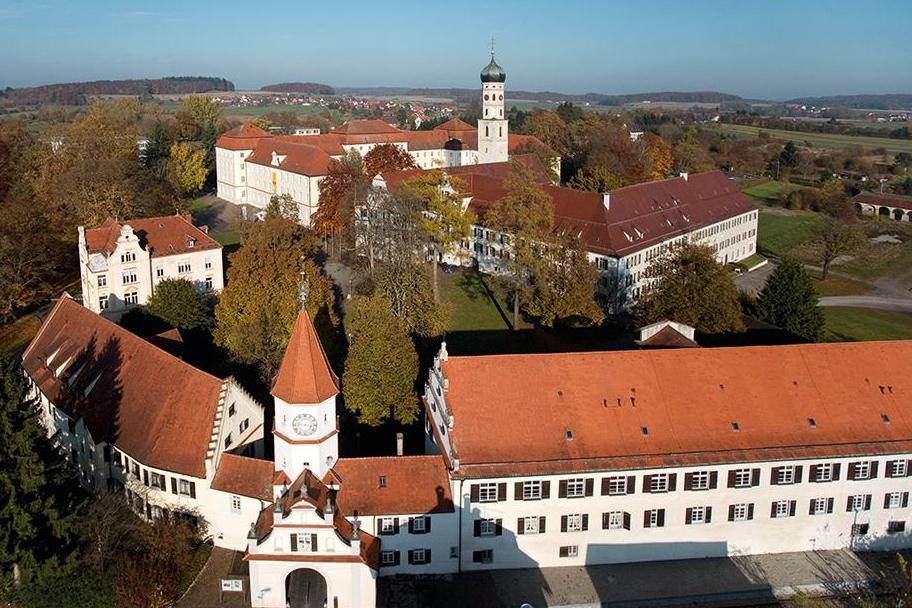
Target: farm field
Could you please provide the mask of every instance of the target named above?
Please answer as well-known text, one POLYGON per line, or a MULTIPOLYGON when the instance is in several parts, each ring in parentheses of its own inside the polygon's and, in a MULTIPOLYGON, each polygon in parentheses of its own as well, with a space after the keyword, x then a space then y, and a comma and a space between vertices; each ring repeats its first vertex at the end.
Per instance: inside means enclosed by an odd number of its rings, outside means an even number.
POLYGON ((711 127, 739 137, 757 137, 760 131, 766 132, 773 138, 793 141, 797 144, 808 143, 815 147, 838 149, 842 149, 858 145, 869 148, 883 148, 892 153, 906 152, 912 154, 912 140, 905 140, 865 136, 855 136, 797 132, 783 130, 759 128, 745 125, 716 124, 711 127))

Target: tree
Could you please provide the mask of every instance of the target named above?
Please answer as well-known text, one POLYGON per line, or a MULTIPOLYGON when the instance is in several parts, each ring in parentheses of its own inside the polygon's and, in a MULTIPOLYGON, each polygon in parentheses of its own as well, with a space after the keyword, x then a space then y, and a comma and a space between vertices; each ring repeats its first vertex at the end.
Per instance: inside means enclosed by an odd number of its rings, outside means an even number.
POLYGON ((859 248, 864 241, 863 237, 857 229, 838 220, 828 218, 819 231, 816 241, 820 252, 822 268, 821 280, 827 280, 830 268, 833 261, 840 256, 850 254, 859 248))
MULTIPOLYGON (((338 160, 333 159, 329 164, 327 175, 319 182, 319 205, 312 217, 312 224, 316 233, 329 237, 343 236, 351 232, 356 202, 364 200, 370 182, 366 179, 361 156, 354 149, 338 160)), ((339 250, 341 254, 341 241, 339 250)))
POLYGON ((818 305, 818 299, 811 277, 802 264, 791 258, 785 258, 771 274, 757 299, 756 308, 758 318, 769 323, 787 330, 810 341, 819 341, 823 337, 825 322, 824 316, 818 305))
POLYGON ((405 322, 391 313, 391 304, 384 295, 378 293, 368 297, 360 296, 352 302, 352 318, 348 331, 351 341, 342 381, 346 407, 357 415, 359 422, 373 426, 379 425, 391 418, 406 425, 412 422, 417 418, 417 404, 414 393, 414 383, 418 373, 418 358, 405 322))
POLYGON ((315 321, 322 338, 328 341, 338 321, 334 308, 335 300, 331 282, 313 261, 318 247, 318 241, 311 232, 291 219, 267 214, 265 221, 254 223, 237 251, 230 255, 227 286, 221 293, 215 311, 217 325, 214 336, 218 344, 227 348, 234 359, 257 366, 264 381, 270 382, 280 363, 299 310, 303 307, 315 321))
POLYGON ((578 239, 565 235, 560 240, 542 252, 542 258, 537 265, 532 281, 532 292, 525 306, 526 312, 537 319, 543 325, 550 327, 561 321, 578 320, 590 324, 600 323, 604 318, 604 314, 595 300, 596 290, 599 277, 597 269, 589 260, 587 253, 578 239))
POLYGON ((199 190, 205 185, 207 174, 205 163, 205 151, 185 142, 172 145, 168 162, 170 174, 175 185, 180 192, 184 194, 199 190))
POLYGON ((459 192, 463 185, 458 179, 449 177, 442 170, 434 170, 407 180, 399 187, 406 195, 411 194, 423 203, 425 211, 422 215, 422 226, 428 237, 432 256, 432 278, 434 302, 439 304, 438 266, 444 256, 456 253, 462 241, 469 237, 474 218, 473 213, 463 209, 462 198, 459 192))
POLYGON ((147 143, 143 153, 143 161, 148 168, 159 175, 163 175, 163 167, 165 167, 171 153, 172 141, 162 121, 155 122, 147 138, 147 143))
POLYGON ((212 326, 213 322, 212 309, 209 298, 189 281, 181 278, 169 278, 163 280, 156 285, 153 294, 148 300, 146 307, 150 313, 158 317, 173 327, 187 330, 204 329, 212 326))
POLYGON ((29 389, 18 359, 14 355, 0 354, 0 523, 0 578, 9 576, 15 566, 27 575, 40 565, 60 565, 75 548, 75 525, 78 512, 85 503, 86 497, 76 482, 78 476, 50 442, 40 421, 39 402, 28 396, 29 389))
POLYGON ((645 173, 645 178, 649 180, 661 180, 667 177, 671 171, 673 166, 673 151, 671 146, 663 139, 657 135, 647 132, 640 139, 644 147, 648 161, 648 166, 645 173))
POLYGON ((273 126, 273 122, 269 119, 264 116, 259 116, 251 121, 251 124, 263 130, 268 132, 273 126))
POLYGON ((106 573, 109 567, 135 548, 140 521, 130 508, 123 492, 108 492, 98 494, 90 503, 86 511, 77 524, 77 530, 82 548, 82 563, 95 573, 102 574, 106 573))
POLYGON ((401 319, 411 334, 428 337, 440 335, 446 328, 449 317, 448 310, 434 301, 432 284, 425 269, 412 262, 411 257, 399 257, 386 260, 380 266, 375 277, 375 289, 389 301, 392 314, 401 319))
POLYGON ((179 129, 180 137, 183 141, 200 141, 206 127, 218 125, 221 120, 221 107, 212 97, 201 95, 188 95, 176 111, 175 116, 179 129))
POLYGON ((561 102, 556 109, 555 113, 562 119, 564 123, 569 124, 581 119, 584 117, 585 111, 571 102, 561 102))
POLYGON ((513 282, 513 328, 517 327, 519 319, 520 298, 534 272, 538 261, 537 248, 551 240, 554 219, 553 204, 549 196, 534 180, 530 170, 515 160, 512 165, 512 174, 504 183, 506 196, 495 204, 487 214, 486 223, 496 230, 510 235, 510 250, 509 267, 513 282))
POLYGON ((388 172, 404 170, 417 168, 413 157, 405 150, 393 144, 381 144, 374 147, 365 154, 363 161, 363 169, 366 178, 370 180, 377 176, 388 172))
POLYGON ((272 217, 284 218, 289 220, 298 221, 299 217, 299 208, 297 202, 295 202, 291 195, 286 193, 281 195, 273 195, 267 205, 266 210, 267 216, 272 217))
POLYGON ((556 153, 543 143, 534 140, 530 140, 522 143, 514 148, 511 154, 515 157, 528 154, 532 154, 537 156, 548 177, 552 183, 558 183, 561 178, 557 169, 559 160, 556 153))
POLYGON ((796 145, 791 141, 787 141, 778 157, 779 162, 782 167, 794 168, 798 166, 801 160, 801 155, 796 145))
POLYGON ((664 320, 670 320, 688 324, 705 333, 716 333, 744 330, 737 290, 729 272, 717 262, 711 249, 702 245, 685 243, 674 246, 665 254, 654 259, 646 271, 647 283, 634 307, 634 314, 640 324, 645 325, 664 320))
POLYGON ((580 169, 571 179, 568 184, 571 188, 603 193, 625 186, 626 184, 624 180, 604 167, 595 167, 591 169, 580 169))
POLYGON ((526 118, 523 125, 525 133, 534 136, 561 156, 565 156, 569 149, 570 134, 568 126, 555 112, 544 110, 533 110, 526 118))

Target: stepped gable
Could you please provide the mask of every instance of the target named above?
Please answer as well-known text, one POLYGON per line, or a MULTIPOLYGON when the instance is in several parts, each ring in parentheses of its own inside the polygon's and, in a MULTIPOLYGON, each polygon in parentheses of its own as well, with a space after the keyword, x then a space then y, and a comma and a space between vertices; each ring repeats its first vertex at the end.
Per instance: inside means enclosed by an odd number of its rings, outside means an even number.
POLYGON ((447 469, 441 455, 340 458, 323 480, 327 484, 338 484, 337 502, 344 515, 351 515, 356 512, 360 515, 444 513, 454 510, 447 469))
POLYGON ((220 136, 216 143, 216 147, 235 151, 250 150, 255 149, 257 144, 261 139, 270 137, 270 133, 250 123, 245 123, 228 131, 220 136))
POLYGON ((440 364, 448 380, 447 407, 455 422, 448 434, 460 463, 459 474, 468 477, 627 469, 899 453, 912 451, 912 383, 906 367, 912 356, 912 341, 873 342, 701 348, 470 357, 451 356, 440 364))
POLYGON ((114 252, 122 227, 128 224, 140 240, 140 244, 145 250, 150 251, 153 258, 186 253, 193 251, 221 249, 221 245, 198 227, 194 226, 189 214, 146 218, 139 218, 121 222, 109 218, 98 228, 85 230, 86 245, 88 253, 102 253, 109 255, 114 252))
POLYGON ((141 338, 85 308, 66 295, 57 302, 23 356, 23 368, 41 391, 53 404, 75 420, 82 418, 95 441, 111 443, 131 457, 151 467, 202 478, 206 475, 205 463, 215 415, 221 396, 223 381, 191 366, 141 338))
POLYGON ((298 315, 280 367, 271 391, 271 395, 291 404, 302 403, 313 404, 319 403, 339 393, 338 379, 333 372, 311 320, 305 311, 301 311, 298 315))

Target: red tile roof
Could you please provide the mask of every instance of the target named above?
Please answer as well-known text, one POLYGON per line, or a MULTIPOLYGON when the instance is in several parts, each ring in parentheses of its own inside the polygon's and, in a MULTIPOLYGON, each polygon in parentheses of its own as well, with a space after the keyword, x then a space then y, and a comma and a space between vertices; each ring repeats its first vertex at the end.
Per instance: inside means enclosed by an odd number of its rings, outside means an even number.
POLYGON ((446 397, 455 425, 448 433, 464 476, 503 475, 730 462, 895 452, 912 450, 912 381, 906 367, 912 356, 912 341, 895 341, 699 349, 680 349, 500 356, 452 357, 442 364, 449 382, 446 397))
POLYGON ((87 249, 89 253, 104 253, 108 255, 114 252, 122 226, 129 225, 140 240, 141 247, 151 252, 151 257, 155 258, 186 253, 193 251, 221 249, 221 245, 207 234, 192 224, 190 216, 175 215, 159 217, 133 219, 121 222, 108 218, 101 227, 85 231, 87 249))
POLYGON ((331 157, 325 150, 317 146, 302 143, 298 143, 277 139, 269 139, 261 141, 254 151, 246 160, 251 163, 269 167, 275 167, 288 172, 309 176, 322 176, 327 175, 331 157), (278 161, 278 165, 272 164, 275 157, 278 161))
POLYGON ((375 119, 367 119, 365 120, 351 120, 339 127, 333 130, 333 133, 349 135, 365 135, 388 134, 402 134, 401 130, 392 126, 383 120, 375 119))
POLYGON ((212 489, 243 496, 269 501, 273 499, 272 484, 275 473, 273 461, 245 457, 229 453, 223 453, 211 485, 212 489))
POLYGON ((216 147, 237 151, 246 150, 253 150, 261 139, 271 137, 268 132, 250 123, 245 123, 228 131, 220 136, 216 143, 216 147))
POLYGON ((454 508, 446 466, 441 455, 426 456, 401 456, 339 459, 333 468, 324 479, 324 483, 337 483, 340 489, 337 495, 338 504, 344 514, 352 515, 356 512, 360 515, 401 514, 414 514, 452 512, 454 508), (379 484, 382 476, 384 485, 379 484))
POLYGON ((298 315, 281 364, 272 389, 272 395, 290 404, 317 404, 339 393, 338 380, 331 367, 313 325, 306 312, 301 311, 298 315))
POLYGON ((879 194, 871 192, 861 192, 850 199, 854 202, 863 203, 876 206, 886 206, 903 209, 912 210, 912 197, 908 197, 888 194, 879 194))
POLYGON ((47 398, 72 419, 83 418, 94 440, 111 443, 131 457, 152 467, 202 478, 206 475, 205 462, 223 381, 191 366, 64 296, 57 303, 23 355, 23 367, 47 398), (66 367, 58 374, 58 369, 68 361, 66 367))
POLYGON ((477 131, 477 128, 457 118, 453 118, 439 125, 434 128, 435 131, 477 131))

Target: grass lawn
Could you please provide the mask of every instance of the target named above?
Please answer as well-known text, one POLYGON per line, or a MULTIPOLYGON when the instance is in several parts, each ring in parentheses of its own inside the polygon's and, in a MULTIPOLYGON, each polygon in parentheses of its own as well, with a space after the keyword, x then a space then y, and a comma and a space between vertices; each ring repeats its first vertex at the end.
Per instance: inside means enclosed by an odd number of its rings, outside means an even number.
POLYGON ((790 183, 770 180, 765 182, 755 184, 742 189, 743 194, 756 202, 766 204, 771 204, 777 201, 779 194, 783 193, 787 194, 793 191, 807 188, 808 187, 790 183))
POLYGON ((832 341, 854 341, 904 339, 912 339, 912 314, 855 308, 829 307, 825 309, 827 333, 827 340, 832 341))
POLYGON ((758 249, 763 255, 781 257, 787 254, 800 245, 812 239, 816 230, 823 225, 825 219, 822 215, 812 212, 795 211, 784 214, 773 213, 767 210, 762 209, 759 215, 758 238, 758 249))
POLYGON ((907 152, 912 153, 912 140, 904 140, 888 138, 867 136, 855 136, 835 134, 806 133, 773 129, 768 129, 743 125, 717 124, 712 127, 739 137, 756 137, 762 131, 777 139, 790 140, 800 145, 807 143, 815 147, 837 149, 842 149, 858 145, 868 148, 883 148, 892 153, 907 152))
POLYGON ((811 271, 814 286, 817 292, 820 297, 858 295, 862 295, 870 292, 872 288, 868 284, 832 274, 824 281, 820 279, 820 273, 815 271, 811 271))
POLYGON ((0 352, 10 352, 15 351, 23 347, 34 337, 41 325, 40 319, 35 315, 27 315, 7 325, 0 326, 0 352))
MULTIPOLYGON (((512 309, 505 290, 496 277, 483 276, 471 271, 456 273, 439 273, 442 300, 450 306, 450 320, 448 331, 509 330, 512 320, 512 309)), ((521 319, 518 327, 523 328, 532 327, 521 319)))
POLYGON ((217 233, 211 233, 210 236, 215 240, 225 247, 236 246, 240 244, 240 233, 237 231, 229 231, 217 233))

